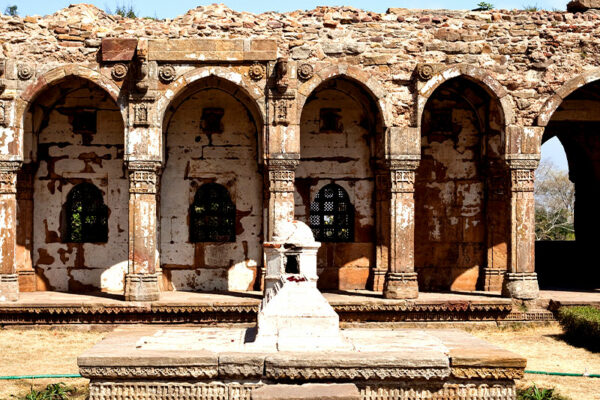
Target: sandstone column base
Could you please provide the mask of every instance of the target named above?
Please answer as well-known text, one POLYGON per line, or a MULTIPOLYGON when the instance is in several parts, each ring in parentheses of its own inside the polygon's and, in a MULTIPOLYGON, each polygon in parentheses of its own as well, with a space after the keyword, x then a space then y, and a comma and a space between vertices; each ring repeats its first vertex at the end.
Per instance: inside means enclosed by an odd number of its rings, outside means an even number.
POLYGON ((410 273, 387 273, 383 293, 385 298, 396 299, 414 299, 418 297, 418 290, 417 273, 414 272, 410 273))
POLYGON ((18 274, 0 274, 0 302, 13 301, 17 301, 19 296, 18 274))
POLYGON ((387 272, 387 271, 380 269, 374 269, 372 270, 373 278, 372 290, 376 292, 382 292, 384 288, 385 284, 385 279, 387 272))
POLYGON ((125 301, 154 301, 159 300, 160 294, 158 283, 158 278, 156 274, 126 274, 125 279, 125 301))
POLYGON ((502 296, 523 300, 532 300, 538 298, 539 290, 537 275, 534 271, 533 273, 506 273, 502 289, 502 296))
POLYGON ((484 268, 483 270, 484 288, 483 286, 484 291, 491 292, 500 292, 502 289, 505 276, 506 270, 502 269, 492 268, 484 268))

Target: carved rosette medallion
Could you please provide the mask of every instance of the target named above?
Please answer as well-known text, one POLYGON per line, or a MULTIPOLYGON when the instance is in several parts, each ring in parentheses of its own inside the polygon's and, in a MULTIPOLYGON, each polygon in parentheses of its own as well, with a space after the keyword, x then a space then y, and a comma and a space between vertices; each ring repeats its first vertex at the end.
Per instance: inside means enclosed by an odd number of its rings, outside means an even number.
POLYGON ((266 73, 265 68, 262 64, 257 63, 252 65, 249 69, 248 74, 251 79, 256 81, 260 80, 264 78, 266 73))
POLYGON ((21 168, 21 162, 15 161, 0 161, 0 194, 16 194, 17 171, 21 168))
POLYGON ((20 80, 27 80, 31 79, 34 73, 34 71, 33 67, 27 64, 19 64, 17 68, 17 75, 20 80))
POLYGON ((111 71, 111 75, 114 80, 117 81, 121 81, 126 77, 128 70, 128 68, 126 64, 122 63, 118 63, 113 66, 113 67, 111 71))
POLYGON ((157 194, 157 187, 158 175, 160 168, 160 162, 150 161, 132 161, 128 163, 129 185, 129 193, 148 194, 157 194))
POLYGON ((312 78, 314 73, 313 67, 309 64, 303 64, 298 67, 297 74, 299 79, 304 80, 308 80, 312 78))
POLYGON ((160 67, 158 74, 161 81, 165 83, 169 83, 175 80, 176 75, 176 71, 174 67, 171 65, 164 65, 160 67))
POLYGON ((435 69, 433 65, 429 64, 422 64, 417 67, 417 74, 420 80, 428 80, 432 78, 435 72, 435 69))

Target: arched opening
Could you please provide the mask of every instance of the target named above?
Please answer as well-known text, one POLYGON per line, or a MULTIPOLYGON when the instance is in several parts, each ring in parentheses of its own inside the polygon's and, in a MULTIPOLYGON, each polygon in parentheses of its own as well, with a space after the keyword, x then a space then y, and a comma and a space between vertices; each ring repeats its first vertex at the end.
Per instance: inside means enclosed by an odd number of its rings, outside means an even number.
POLYGON ((383 125, 380 111, 372 96, 360 83, 345 77, 336 77, 325 81, 312 92, 303 107, 300 124, 300 143, 301 147, 300 162, 296 170, 295 214, 296 218, 310 225, 322 242, 318 255, 319 288, 349 290, 369 288, 372 270, 376 265, 376 250, 378 235, 376 227, 374 171, 372 165, 376 158, 383 159, 382 133, 383 125), (342 196, 341 201, 334 202, 327 198, 330 194, 342 196), (338 230, 326 227, 327 221, 338 225, 338 230), (342 224, 349 224, 342 227, 341 218, 348 218, 342 224), (346 212, 339 207, 348 207, 346 212))
POLYGON ((501 291, 503 273, 507 267, 510 209, 507 170, 502 159, 502 131, 504 123, 500 104, 482 86, 464 77, 457 77, 447 81, 438 87, 426 103, 422 118, 421 143, 421 162, 416 172, 415 185, 415 269, 418 274, 420 291, 443 291, 448 290, 471 291, 482 288, 488 291, 501 291))
POLYGON ((201 242, 235 242, 235 220, 236 212, 235 205, 231 200, 228 190, 222 185, 214 183, 205 183, 196 192, 193 203, 190 208, 190 242, 196 243, 201 242))
POLYGON ((256 104, 242 88, 222 78, 211 76, 197 81, 177 95, 167 110, 163 121, 166 164, 161 176, 160 225, 161 267, 163 271, 166 289, 197 291, 253 290, 257 286, 257 273, 262 265, 263 217, 263 180, 259 166, 261 150, 259 137, 262 127, 256 104))
POLYGON ((596 265, 597 230, 600 223, 600 210, 597 205, 600 192, 600 136, 598 132, 600 128, 600 82, 594 82, 584 86, 567 96, 553 114, 544 132, 542 139, 542 160, 557 152, 552 150, 552 143, 558 140, 564 150, 567 162, 566 167, 555 166, 549 175, 546 164, 542 162, 536 174, 536 232, 541 240, 536 241, 536 270, 541 288, 581 288, 594 289, 600 287, 600 270, 596 265), (540 183, 546 183, 553 192, 545 193, 563 204, 555 204, 549 215, 555 217, 554 228, 548 227, 538 211, 543 199, 540 195, 540 183), (543 226, 551 232, 542 238, 539 231, 543 226), (568 265, 568 274, 564 271, 568 265))
POLYGON ((106 243, 108 240, 108 209, 104 202, 102 192, 94 185, 90 183, 80 183, 71 189, 67 196, 63 211, 66 219, 64 226, 64 231, 62 238, 62 243, 106 243))
POLYGON ((24 118, 24 165, 18 176, 17 264, 20 271, 34 270, 36 290, 52 290, 74 292, 89 292, 100 291, 118 294, 123 293, 128 256, 128 182, 124 172, 123 154, 124 150, 124 126, 120 108, 106 91, 87 79, 70 76, 45 88, 31 103, 24 118))

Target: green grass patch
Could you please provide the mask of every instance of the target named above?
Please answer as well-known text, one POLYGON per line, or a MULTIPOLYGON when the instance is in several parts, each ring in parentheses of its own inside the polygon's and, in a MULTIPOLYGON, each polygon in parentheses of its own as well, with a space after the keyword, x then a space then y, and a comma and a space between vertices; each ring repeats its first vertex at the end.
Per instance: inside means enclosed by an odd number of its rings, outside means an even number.
POLYGON ((547 389, 539 388, 534 384, 526 389, 519 389, 517 392, 517 400, 569 400, 568 398, 558 395, 554 393, 554 389, 547 389))
POLYGON ((22 397, 12 396, 15 400, 69 400, 71 395, 75 394, 76 390, 73 388, 68 386, 61 382, 61 383, 50 384, 44 389, 39 391, 31 388, 29 393, 22 397))
POLYGON ((561 307, 558 311, 558 320, 565 333, 565 338, 571 343, 575 345, 581 346, 593 351, 600 351, 600 309, 589 306, 580 306, 578 307, 561 307))

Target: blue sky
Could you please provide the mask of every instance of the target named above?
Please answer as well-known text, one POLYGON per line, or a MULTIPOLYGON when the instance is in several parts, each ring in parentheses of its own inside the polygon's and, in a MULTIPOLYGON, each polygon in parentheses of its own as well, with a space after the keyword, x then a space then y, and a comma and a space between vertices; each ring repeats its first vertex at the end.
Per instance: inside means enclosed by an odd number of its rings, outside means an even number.
MULTIPOLYGON (((278 11, 282 12, 300 9, 312 9, 319 5, 346 5, 378 12, 383 12, 390 7, 446 9, 473 9, 480 0, 458 0, 454 1, 422 0, 417 3, 405 1, 359 0, 327 1, 315 1, 311 0, 299 1, 261 0, 256 1, 242 0, 230 0, 225 2, 230 8, 239 11, 247 11, 257 13, 268 11, 278 11)), ((188 10, 197 6, 214 3, 215 1, 174 0, 170 1, 146 0, 139 1, 121 0, 85 0, 82 2, 91 3, 102 9, 108 7, 114 10, 117 4, 126 5, 132 4, 138 15, 162 18, 171 18, 183 14, 188 10)), ((1 0, 2 12, 7 5, 18 5, 19 15, 43 15, 50 14, 75 2, 67 0, 1 0)), ((545 9, 565 9, 568 0, 546 0, 542 1, 530 0, 504 0, 500 1, 486 0, 497 8, 512 9, 532 5, 545 9)))
MULTIPOLYGON (((418 3, 403 1, 359 0, 329 1, 301 1, 261 0, 257 1, 239 0, 230 0, 224 3, 236 11, 247 11, 257 13, 268 11, 278 11, 282 12, 300 9, 312 9, 319 5, 346 5, 378 12, 383 12, 390 7, 416 8, 417 4, 419 8, 439 9, 443 8, 460 9, 473 9, 480 0, 457 0, 453 2, 434 0, 422 0, 418 3)), ((144 0, 140 1, 118 0, 85 0, 85 2, 93 4, 102 9, 110 8, 114 10, 117 5, 133 6, 137 15, 164 18, 171 18, 183 14, 193 7, 214 3, 216 1, 206 1, 174 0, 170 1, 144 0)), ((46 0, 42 2, 38 0, 3 0, 4 4, 0 2, 2 10, 9 5, 18 5, 19 15, 43 15, 50 14, 75 2, 67 0, 46 0)), ((551 10, 556 9, 565 10, 567 0, 546 0, 542 1, 530 0, 505 0, 501 1, 487 0, 497 8, 507 9, 522 8, 526 6, 535 5, 539 8, 551 10)), ((542 157, 551 159, 553 163, 562 169, 567 169, 566 157, 559 141, 554 139, 547 142, 542 148, 542 157)))

